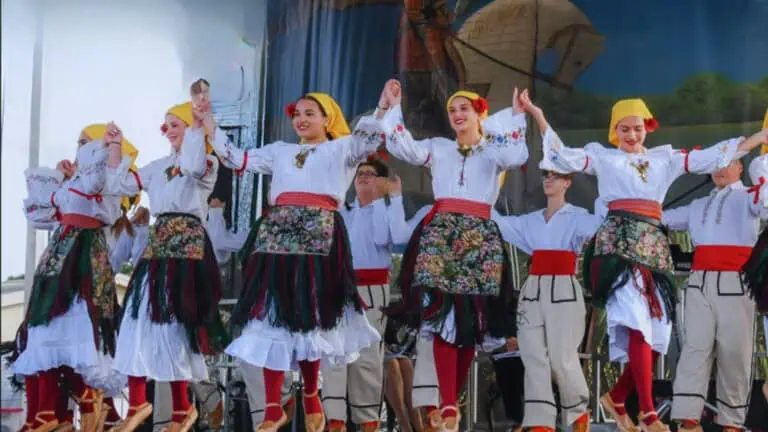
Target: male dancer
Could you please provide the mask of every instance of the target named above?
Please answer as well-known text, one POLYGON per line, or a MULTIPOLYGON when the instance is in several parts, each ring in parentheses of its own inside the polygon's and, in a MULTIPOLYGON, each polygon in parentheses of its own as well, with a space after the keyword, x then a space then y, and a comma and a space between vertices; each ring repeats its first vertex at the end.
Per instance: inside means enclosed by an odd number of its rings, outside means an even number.
POLYGON ((564 426, 572 425, 574 431, 583 432, 589 430, 589 391, 578 356, 578 349, 585 332, 585 309, 582 288, 575 277, 578 255, 586 241, 593 236, 600 224, 600 218, 566 202, 566 193, 572 182, 572 175, 559 172, 545 159, 541 163, 543 189, 547 199, 547 208, 521 216, 499 217, 497 221, 506 240, 532 256, 529 276, 521 291, 518 305, 517 338, 524 367, 524 413, 523 428, 539 432, 555 432, 558 407, 561 411, 564 426), (553 380, 559 387, 560 405, 556 405, 551 384, 553 380))
MULTIPOLYGON (((358 166, 354 182, 356 201, 340 210, 349 235, 359 295, 367 307, 366 314, 370 323, 383 335, 385 321, 380 309, 389 304, 389 277, 393 240, 392 231, 384 198, 389 193, 400 195, 400 180, 389 181, 389 168, 378 159, 372 158, 358 166)), ((351 422, 360 425, 363 432, 378 431, 381 406, 384 350, 381 343, 364 349, 356 361, 345 366, 324 365, 322 371, 323 380, 322 399, 331 432, 346 431, 347 408, 351 409, 351 422)))
MULTIPOLYGON (((727 432, 743 430, 748 410, 752 381, 752 362, 754 334, 755 304, 748 294, 742 281, 741 270, 758 238, 760 219, 768 219, 766 186, 748 190, 740 180, 744 167, 740 160, 734 160, 727 167, 715 172, 712 176, 715 187, 708 196, 692 201, 689 205, 663 212, 663 222, 672 230, 688 230, 695 248, 694 257, 684 303, 684 318, 685 338, 674 384, 672 419, 679 421, 686 432, 701 431, 700 418, 707 396, 713 361, 717 364, 716 382, 718 422, 727 432)), ((756 172, 752 182, 758 182, 760 175, 756 172)))

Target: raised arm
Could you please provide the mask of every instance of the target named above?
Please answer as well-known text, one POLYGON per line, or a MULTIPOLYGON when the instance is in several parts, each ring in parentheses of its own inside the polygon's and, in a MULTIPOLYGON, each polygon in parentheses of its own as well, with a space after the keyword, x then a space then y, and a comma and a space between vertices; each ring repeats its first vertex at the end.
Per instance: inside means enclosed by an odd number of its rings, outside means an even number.
POLYGON ((672 168, 671 172, 675 178, 687 173, 700 174, 710 174, 729 165, 739 151, 743 138, 734 138, 719 142, 705 149, 683 150, 673 150, 671 146, 668 146, 671 160, 672 168))
POLYGON ((522 92, 519 99, 521 107, 524 111, 530 114, 536 122, 543 138, 543 157, 557 168, 557 170, 567 173, 583 172, 592 175, 596 175, 596 162, 594 157, 590 157, 590 153, 600 150, 600 144, 591 144, 583 148, 570 148, 565 145, 557 134, 548 123, 542 110, 531 102, 527 90, 522 92))
POLYGON ((73 177, 79 180, 77 187, 82 193, 91 195, 92 194, 102 193, 106 183, 107 163, 107 158, 109 154, 109 149, 105 146, 103 141, 92 141, 80 147, 77 154, 77 169, 73 177))
POLYGON ((382 126, 386 135, 386 147, 389 152, 397 158, 412 165, 421 166, 429 166, 432 148, 432 139, 420 140, 415 140, 409 131, 405 128, 401 106, 397 104, 384 111, 377 110, 377 114, 382 116, 382 126))
POLYGON ((686 205, 663 211, 662 218, 662 223, 667 226, 670 230, 677 231, 686 231, 689 229, 690 205, 686 205))
MULTIPOLYGON (((499 167, 504 170, 521 166, 528 160, 528 149, 526 141, 527 122, 525 114, 521 108, 516 87, 515 88, 512 107, 504 109, 487 118, 481 122, 481 126, 486 144, 483 154, 494 159, 499 167)), ((527 94, 527 90, 522 93, 527 94)))
POLYGON ((385 139, 384 130, 380 120, 374 115, 363 116, 357 123, 351 135, 341 139, 342 150, 344 154, 344 159, 348 166, 356 166, 362 162, 371 154, 377 151, 378 148, 385 143, 385 139))
POLYGON ((56 200, 56 194, 61 188, 64 181, 64 174, 57 170, 41 167, 43 168, 32 168, 25 170, 25 174, 27 189, 27 197, 24 201, 25 218, 37 229, 48 229, 57 221, 58 207, 56 200))

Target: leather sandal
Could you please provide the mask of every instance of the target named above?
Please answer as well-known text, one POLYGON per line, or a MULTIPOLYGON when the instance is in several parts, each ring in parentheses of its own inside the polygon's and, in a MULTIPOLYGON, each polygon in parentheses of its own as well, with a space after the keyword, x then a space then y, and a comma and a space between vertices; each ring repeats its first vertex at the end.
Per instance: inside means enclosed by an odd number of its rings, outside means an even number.
POLYGON ((256 427, 255 432, 276 432, 286 424, 288 423, 288 418, 283 408, 280 404, 272 403, 266 404, 265 410, 266 412, 266 408, 275 407, 279 407, 282 411, 280 419, 276 421, 264 421, 256 427))
MULTIPOLYGON (((306 412, 306 401, 303 406, 304 407, 305 425, 306 432, 323 432, 325 428, 325 416, 323 411, 316 413, 310 413, 312 414, 306 412)), ((304 400, 318 397, 318 390, 316 390, 310 394, 303 393, 304 400)))

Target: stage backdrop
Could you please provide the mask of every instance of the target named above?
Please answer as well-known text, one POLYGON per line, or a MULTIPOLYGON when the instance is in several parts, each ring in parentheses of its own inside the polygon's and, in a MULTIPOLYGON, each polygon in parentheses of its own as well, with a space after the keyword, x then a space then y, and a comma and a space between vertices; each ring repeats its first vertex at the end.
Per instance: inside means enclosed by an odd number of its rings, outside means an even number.
MULTIPOLYGON (((768 2, 761 0, 680 0, 618 1, 513 0, 270 0, 268 4, 268 65, 265 142, 297 139, 282 108, 307 91, 324 91, 337 98, 350 121, 375 108, 382 85, 388 78, 398 77, 404 85, 404 107, 407 126, 416 137, 451 136, 445 112, 445 99, 460 87, 477 91, 489 99, 492 112, 510 105, 513 86, 529 88, 567 145, 581 146, 590 141, 606 142, 611 103, 622 97, 643 97, 662 126, 648 138, 649 146, 671 144, 679 148, 710 145, 721 139, 755 132, 768 103, 768 38, 764 34, 768 17, 768 2)), ((521 213, 544 205, 537 165, 541 157, 540 138, 532 122, 528 138, 531 157, 525 169, 509 173, 497 206, 502 213, 521 213)), ((433 199, 428 171, 391 161, 403 179, 409 215, 433 199)), ((591 210, 596 196, 596 179, 578 175, 568 199, 591 210)), ((678 180, 668 195, 669 202, 707 179, 693 176, 678 180)), ((705 194, 711 186, 705 185, 686 199, 705 194)))

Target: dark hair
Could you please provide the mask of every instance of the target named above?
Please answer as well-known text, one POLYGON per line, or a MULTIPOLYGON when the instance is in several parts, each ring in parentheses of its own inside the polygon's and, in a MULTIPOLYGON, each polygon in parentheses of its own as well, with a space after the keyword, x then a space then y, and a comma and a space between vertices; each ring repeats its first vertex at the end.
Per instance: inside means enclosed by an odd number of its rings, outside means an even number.
POLYGON ((201 84, 205 84, 205 86, 210 88, 210 84, 207 80, 203 78, 199 78, 191 84, 190 89, 191 93, 194 94, 198 93, 202 91, 201 84))
POLYGON ((360 164, 357 169, 359 171, 360 168, 364 166, 370 166, 374 168, 378 177, 389 177, 389 167, 383 162, 377 159, 370 159, 360 164))

